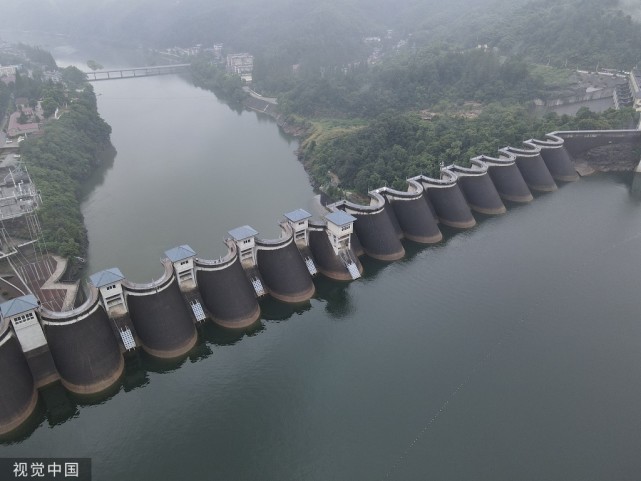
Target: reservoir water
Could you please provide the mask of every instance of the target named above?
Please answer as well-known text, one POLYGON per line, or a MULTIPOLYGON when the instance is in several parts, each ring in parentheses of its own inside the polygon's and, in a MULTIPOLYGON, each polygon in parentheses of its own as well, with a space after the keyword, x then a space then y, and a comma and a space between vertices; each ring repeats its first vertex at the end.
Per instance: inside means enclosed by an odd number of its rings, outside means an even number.
POLYGON ((100 113, 113 128, 112 141, 118 152, 113 166, 98 174, 82 207, 89 235, 89 273, 118 265, 125 275, 136 281, 149 281, 163 272, 159 260, 164 251, 177 245, 188 243, 202 258, 215 258, 228 252, 223 240, 228 230, 249 223, 266 238, 279 236, 278 222, 283 213, 300 207, 310 210, 313 205, 313 192, 306 174, 293 153, 296 146, 293 140, 282 136, 274 122, 251 112, 236 113, 210 93, 196 88, 177 75, 94 83, 100 113), (271 195, 281 191, 285 195, 271 195))
MULTIPOLYGON (((627 176, 598 175, 567 185, 524 206, 510 206, 507 215, 483 220, 469 232, 448 231, 442 244, 424 249, 407 242, 407 258, 391 265, 365 260, 365 278, 347 285, 316 278, 317 296, 309 303, 295 308, 272 301, 262 302, 263 319, 249 332, 237 333, 206 326, 194 351, 180 363, 161 363, 142 354, 129 360, 122 384, 106 398, 80 399, 56 388, 45 390, 33 421, 11 440, 0 445, 0 456, 91 456, 95 480, 351 480, 355 479, 533 481, 637 480, 641 471, 641 306, 638 293, 641 282, 641 204, 630 196, 627 176)), ((284 210, 313 207, 313 191, 292 152, 296 145, 280 135, 276 125, 251 113, 237 113, 177 76, 96 83, 100 112, 112 126, 117 158, 96 178, 83 206, 90 237, 90 272, 117 265, 132 280, 144 281, 161 274, 158 260, 164 249, 187 242, 203 257, 216 257, 224 251, 221 241, 228 229, 248 222, 268 237, 277 235, 276 221, 284 210)))

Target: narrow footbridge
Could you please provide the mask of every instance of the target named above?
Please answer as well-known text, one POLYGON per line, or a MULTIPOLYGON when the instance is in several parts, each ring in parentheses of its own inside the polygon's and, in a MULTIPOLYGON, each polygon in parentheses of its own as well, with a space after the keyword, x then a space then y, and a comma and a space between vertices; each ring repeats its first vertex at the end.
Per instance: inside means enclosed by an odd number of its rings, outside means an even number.
POLYGON ((174 74, 190 70, 190 64, 173 64, 171 65, 153 66, 143 67, 125 68, 84 72, 87 76, 87 80, 91 82, 95 81, 114 80, 121 79, 142 77, 174 74))

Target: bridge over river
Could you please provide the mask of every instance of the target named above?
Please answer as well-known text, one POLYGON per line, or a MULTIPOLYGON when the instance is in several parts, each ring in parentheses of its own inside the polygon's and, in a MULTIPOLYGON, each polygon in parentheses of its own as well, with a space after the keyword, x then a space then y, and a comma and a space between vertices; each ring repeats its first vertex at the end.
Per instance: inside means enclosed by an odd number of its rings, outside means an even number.
POLYGON ((98 81, 111 80, 150 76, 175 74, 189 70, 191 64, 171 64, 173 65, 151 66, 144 67, 122 68, 84 72, 89 82, 98 81))

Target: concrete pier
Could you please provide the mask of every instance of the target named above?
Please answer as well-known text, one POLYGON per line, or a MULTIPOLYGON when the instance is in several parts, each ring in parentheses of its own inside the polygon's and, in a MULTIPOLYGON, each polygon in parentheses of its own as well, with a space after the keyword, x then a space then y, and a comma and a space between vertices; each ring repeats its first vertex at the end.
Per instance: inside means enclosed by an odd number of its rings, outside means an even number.
POLYGON ((311 276, 300 253, 295 244, 293 231, 288 223, 284 222, 281 225, 281 238, 274 240, 256 239, 257 259, 258 268, 270 295, 281 302, 295 303, 305 302, 315 294, 315 287, 312 281, 311 276))
POLYGON ((171 264, 168 260, 163 260, 163 265, 165 269, 164 275, 158 280, 148 284, 137 284, 124 280, 122 284, 131 318, 142 343, 142 348, 151 355, 162 358, 174 358, 182 356, 191 350, 197 341, 197 333, 190 314, 183 298, 171 264))
POLYGON ((558 189, 540 154, 541 148, 531 145, 526 145, 527 148, 522 148, 508 147, 499 150, 502 152, 512 154, 516 157, 515 162, 522 176, 530 190, 541 192, 551 192, 558 189))
POLYGON ((357 219, 354 225, 355 232, 364 253, 373 258, 384 261, 392 261, 400 259, 405 255, 405 251, 401 243, 389 210, 385 209, 386 205, 385 199, 381 194, 374 192, 370 192, 370 205, 360 205, 345 200, 333 205, 333 208, 342 210, 357 219))
POLYGON ((437 179, 424 176, 419 176, 411 179, 421 183, 425 189, 429 200, 440 222, 445 225, 456 228, 463 229, 467 229, 476 225, 476 222, 461 190, 457 182, 457 177, 455 173, 447 169, 441 169, 441 178, 437 179))
POLYGON ((124 361, 110 324, 110 320, 99 301, 97 289, 90 289, 89 297, 85 303, 72 311, 62 312, 54 312, 42 309, 41 314, 49 346, 63 385, 70 391, 79 394, 93 394, 106 390, 118 381, 124 369, 124 361))
POLYGON ((213 261, 201 259, 196 260, 197 275, 199 290, 206 307, 213 316, 213 322, 223 327, 230 328, 245 328, 255 323, 260 318, 260 308, 256 298, 254 290, 246 276, 237 253, 236 244, 228 240, 227 245, 229 250, 226 256, 218 260, 213 261))
POLYGON ((448 169, 454 172, 457 176, 459 185, 470 208, 476 212, 488 215, 499 215, 505 213, 506 209, 492 180, 488 173, 488 165, 479 158, 473 158, 469 168, 456 165, 449 166, 448 169))
POLYGON ((25 422, 33 412, 37 404, 38 394, 28 365, 18 341, 9 328, 8 322, 0 325, 0 436, 8 433, 15 429, 25 422))
POLYGON ((410 179, 408 182, 408 188, 405 192, 387 188, 378 189, 377 192, 381 193, 391 205, 395 216, 402 232, 403 237, 414 242, 425 244, 429 244, 436 243, 442 240, 442 234, 438 227, 438 221, 426 201, 424 189, 420 182, 410 179))
POLYGON ((478 156, 473 159, 484 161, 488 168, 488 173, 498 193, 502 200, 520 203, 526 203, 532 201, 533 197, 516 164, 516 156, 507 152, 501 152, 500 157, 478 156))
POLYGON ((572 161, 564 145, 563 139, 549 133, 544 140, 531 139, 523 143, 527 145, 540 148, 540 154, 544 161, 547 168, 555 181, 560 182, 572 182, 577 181, 579 177, 575 169, 572 161))

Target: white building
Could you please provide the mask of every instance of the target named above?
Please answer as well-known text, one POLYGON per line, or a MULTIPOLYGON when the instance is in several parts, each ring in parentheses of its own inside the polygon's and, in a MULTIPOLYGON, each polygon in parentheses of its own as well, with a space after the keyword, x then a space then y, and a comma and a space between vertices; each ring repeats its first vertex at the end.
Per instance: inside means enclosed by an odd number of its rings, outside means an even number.
POLYGON ((36 313, 40 306, 39 302, 35 296, 28 294, 0 304, 0 311, 2 315, 3 322, 10 322, 17 338, 21 346, 23 352, 27 353, 43 346, 47 343, 43 330, 36 313))
POLYGON ((240 76, 246 83, 251 83, 252 79, 253 65, 254 57, 248 53, 240 53, 238 54, 228 54, 226 63, 228 71, 240 76))
POLYGON ((14 65, 12 66, 0 66, 0 77, 6 76, 15 75, 17 71, 19 66, 14 65))
POLYGON ((182 245, 164 252, 166 257, 171 261, 180 287, 183 289, 190 289, 196 287, 196 280, 194 264, 195 252, 189 245, 182 245))
POLYGON ((256 263, 255 238, 258 232, 248 225, 245 225, 228 231, 229 235, 231 236, 237 247, 238 251, 238 256, 241 262, 249 262, 253 267, 256 263))
POLYGON ((350 237, 353 231, 353 224, 356 220, 356 218, 340 210, 338 210, 324 216, 327 221, 327 234, 334 251, 337 255, 342 251, 348 250, 351 246, 350 237))
POLYGON ((91 283, 99 290, 103 306, 110 315, 115 315, 127 312, 127 308, 122 287, 122 281, 125 279, 121 271, 117 268, 110 268, 91 275, 90 278, 91 283))
POLYGON ((309 242, 308 229, 308 222, 312 215, 303 209, 297 209, 297 210, 284 214, 294 234, 294 238, 295 242, 300 243, 307 246, 309 242))

